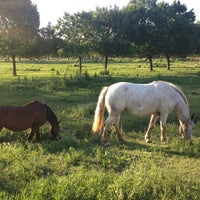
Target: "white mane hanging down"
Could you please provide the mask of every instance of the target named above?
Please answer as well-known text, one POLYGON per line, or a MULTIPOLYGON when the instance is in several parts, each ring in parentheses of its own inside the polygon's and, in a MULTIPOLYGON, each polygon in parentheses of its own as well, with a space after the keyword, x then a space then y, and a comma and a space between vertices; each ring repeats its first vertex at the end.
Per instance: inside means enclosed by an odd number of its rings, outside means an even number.
POLYGON ((135 84, 126 82, 122 82, 116 83, 108 87, 104 87, 101 92, 98 99, 93 126, 93 132, 97 132, 101 131, 103 124, 103 118, 104 108, 106 107, 109 115, 105 122, 105 126, 103 132, 103 140, 108 144, 107 132, 108 128, 112 125, 114 125, 119 140, 123 141, 122 137, 119 130, 119 124, 120 116, 121 112, 126 111, 132 115, 141 117, 151 115, 151 119, 149 125, 145 138, 147 142, 151 142, 150 138, 151 136, 151 131, 156 122, 158 118, 160 118, 161 128, 161 138, 162 142, 166 142, 165 129, 166 131, 166 122, 169 114, 173 111, 177 114, 181 126, 180 131, 184 138, 190 138, 191 136, 193 124, 190 118, 189 105, 186 97, 180 88, 173 84, 168 82, 160 81, 155 81, 148 84, 135 84), (183 126, 188 126, 187 129, 183 126))
MULTIPOLYGON (((171 85, 173 89, 174 88, 182 97, 185 101, 186 105, 187 103, 187 105, 189 109, 189 104, 187 99, 180 87, 177 86, 169 82, 164 82, 166 83, 170 85, 170 87, 171 85)), ((163 82, 165 81, 161 81, 163 82)))

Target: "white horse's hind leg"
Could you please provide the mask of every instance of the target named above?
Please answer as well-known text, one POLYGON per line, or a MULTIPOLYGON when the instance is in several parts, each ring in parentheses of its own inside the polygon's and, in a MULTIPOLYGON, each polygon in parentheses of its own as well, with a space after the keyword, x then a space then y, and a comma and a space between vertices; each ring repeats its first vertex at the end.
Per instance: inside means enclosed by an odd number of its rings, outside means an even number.
POLYGON ((151 117, 149 124, 148 129, 145 135, 145 139, 147 143, 152 143, 151 138, 151 134, 153 127, 154 129, 155 124, 159 117, 160 116, 156 113, 157 114, 152 114, 151 117))
POLYGON ((111 125, 112 125, 116 118, 116 115, 112 114, 109 114, 108 118, 106 119, 104 129, 103 128, 102 140, 105 144, 107 146, 111 145, 110 144, 109 140, 108 139, 108 130, 111 125))
POLYGON ((116 132, 119 142, 122 142, 123 144, 124 140, 120 132, 119 128, 120 114, 119 114, 115 120, 113 124, 113 125, 115 128, 116 132))

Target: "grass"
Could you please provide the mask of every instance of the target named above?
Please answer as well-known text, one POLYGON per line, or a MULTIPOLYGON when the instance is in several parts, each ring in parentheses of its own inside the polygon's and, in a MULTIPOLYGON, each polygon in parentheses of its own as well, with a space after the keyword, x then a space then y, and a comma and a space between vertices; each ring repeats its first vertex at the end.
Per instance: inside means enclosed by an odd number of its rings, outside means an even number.
POLYGON ((154 71, 150 73, 147 60, 127 60, 114 60, 109 63, 108 71, 104 72, 102 63, 83 63, 83 74, 80 75, 74 61, 29 61, 17 63, 17 77, 12 76, 12 62, 0 62, 0 102, 4 104, 12 104, 19 105, 36 99, 46 103, 51 107, 61 121, 60 132, 62 138, 58 142, 51 139, 48 123, 41 127, 41 143, 35 142, 26 145, 26 140, 29 130, 21 132, 14 132, 3 129, 0 133, 0 199, 17 199, 21 200, 32 199, 53 199, 57 200, 72 199, 146 199, 179 199, 183 200, 194 199, 200 199, 200 176, 199 171, 200 159, 200 123, 199 106, 200 95, 199 82, 200 65, 197 61, 177 60, 173 61, 171 70, 166 70, 164 60, 154 60, 154 71), (181 86, 189 101, 192 113, 196 112, 196 127, 193 134, 193 142, 183 141, 178 132, 178 120, 174 114, 170 115, 167 128, 167 136, 168 142, 165 146, 160 143, 160 136, 159 123, 155 128, 152 135, 153 144, 146 144, 144 140, 144 134, 146 130, 149 118, 136 118, 124 113, 121 120, 120 128, 127 143, 120 145, 111 129, 110 138, 112 146, 107 148, 102 144, 99 135, 91 135, 91 128, 95 108, 99 93, 102 87, 116 82, 123 81, 145 83, 155 80, 161 80, 170 81, 181 86))

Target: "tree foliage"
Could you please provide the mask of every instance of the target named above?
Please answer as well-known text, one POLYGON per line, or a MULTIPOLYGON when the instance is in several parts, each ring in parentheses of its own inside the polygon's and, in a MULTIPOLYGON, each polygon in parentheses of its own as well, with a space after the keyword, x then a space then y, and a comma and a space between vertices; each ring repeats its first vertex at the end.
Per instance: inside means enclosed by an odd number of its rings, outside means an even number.
POLYGON ((153 70, 152 61, 152 57, 156 56, 163 55, 167 57, 168 69, 170 69, 170 56, 179 56, 184 57, 193 52, 194 42, 196 38, 194 25, 195 17, 193 10, 187 11, 186 6, 182 4, 178 1, 174 1, 171 5, 165 2, 157 3, 157 0, 132 0, 129 4, 124 10, 126 14, 127 18, 126 23, 124 27, 125 33, 137 46, 138 54, 142 56, 146 56, 150 62, 150 69, 153 70))
POLYGON ((131 56, 136 55, 148 58, 150 63, 150 69, 153 70, 152 58, 156 56, 166 56, 167 60, 167 68, 170 69, 170 57, 173 56, 185 57, 189 54, 194 53, 195 48, 194 47, 197 37, 195 23, 195 15, 193 10, 187 11, 187 7, 179 1, 175 1, 171 4, 163 2, 157 3, 157 0, 131 0, 128 5, 120 10, 118 7, 104 8, 98 8, 94 11, 78 13, 73 15, 66 14, 58 23, 57 30, 59 30, 66 42, 66 46, 64 50, 69 55, 81 55, 81 57, 87 54, 98 54, 105 57, 105 69, 107 66, 107 58, 111 56, 131 56), (76 47, 72 52, 72 46, 76 47))
POLYGON ((62 40, 59 36, 54 27, 54 26, 50 25, 52 24, 50 23, 45 27, 40 29, 39 34, 40 37, 37 39, 39 40, 38 45, 40 48, 39 55, 44 56, 46 56, 45 55, 54 57, 58 56, 58 52, 61 47, 62 49, 62 40))
POLYGON ((0 53, 6 56, 12 57, 13 61, 13 74, 16 75, 16 71, 15 58, 17 56, 21 56, 26 57, 26 55, 30 55, 28 46, 29 48, 33 44, 38 32, 39 24, 39 14, 36 6, 32 4, 30 0, 1 0, 0 3, 0 44, 1 42, 0 53))

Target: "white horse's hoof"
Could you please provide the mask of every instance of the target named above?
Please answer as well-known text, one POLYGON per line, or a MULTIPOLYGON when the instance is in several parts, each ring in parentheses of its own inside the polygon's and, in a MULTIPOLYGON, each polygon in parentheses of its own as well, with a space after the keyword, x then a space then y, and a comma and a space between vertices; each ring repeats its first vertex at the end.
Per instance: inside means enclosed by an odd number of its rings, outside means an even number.
POLYGON ((148 139, 146 139, 146 143, 152 143, 152 140, 148 139))
POLYGON ((105 147, 110 147, 112 145, 109 143, 105 143, 105 147))

